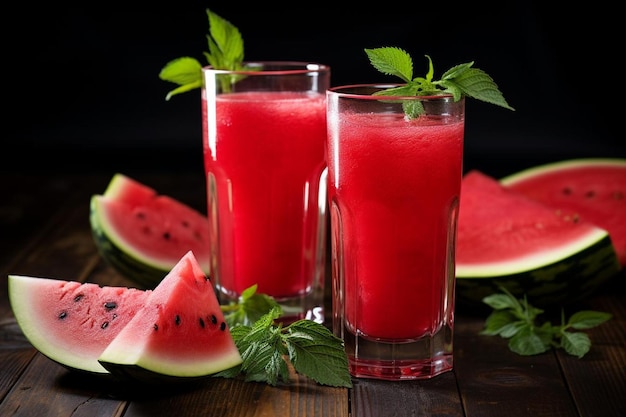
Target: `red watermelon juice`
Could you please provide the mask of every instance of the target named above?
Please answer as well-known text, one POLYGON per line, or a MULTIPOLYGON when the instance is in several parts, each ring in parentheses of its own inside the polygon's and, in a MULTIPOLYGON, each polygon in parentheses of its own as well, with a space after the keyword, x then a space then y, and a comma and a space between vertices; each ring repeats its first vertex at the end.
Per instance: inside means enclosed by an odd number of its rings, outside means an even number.
POLYGON ((425 115, 413 120, 406 119, 401 106, 373 100, 359 103, 360 98, 329 93, 328 100, 329 112, 328 168, 333 264, 333 326, 336 333, 345 340, 352 375, 385 379, 413 379, 430 377, 451 369, 454 292, 454 249, 461 183, 464 127, 463 102, 455 103, 449 99, 443 114, 425 115))
POLYGON ((257 292, 272 296, 283 305, 287 321, 307 317, 321 322, 323 318, 323 287, 325 259, 326 193, 324 146, 326 135, 325 96, 321 91, 289 91, 236 91, 203 98, 203 119, 205 123, 204 160, 207 177, 209 219, 211 224, 212 272, 223 301, 235 299, 247 288, 258 284, 257 292))

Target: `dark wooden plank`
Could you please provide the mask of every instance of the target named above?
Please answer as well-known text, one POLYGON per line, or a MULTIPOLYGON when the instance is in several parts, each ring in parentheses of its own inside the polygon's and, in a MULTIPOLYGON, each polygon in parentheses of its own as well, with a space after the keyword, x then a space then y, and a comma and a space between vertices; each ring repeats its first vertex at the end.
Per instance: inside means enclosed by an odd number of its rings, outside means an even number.
POLYGON ((558 357, 573 398, 581 416, 626 416, 626 305, 625 300, 626 290, 626 270, 619 275, 613 278, 597 295, 581 305, 576 306, 576 310, 585 309, 609 312, 613 315, 611 320, 599 326, 585 331, 589 336, 592 343, 590 351, 581 359, 566 354, 560 350, 558 357))
POLYGON ((370 417, 391 416, 395 417, 424 416, 441 417, 445 416, 456 417, 464 416, 462 405, 457 391, 455 375, 451 371, 428 380, 412 381, 380 381, 365 379, 355 380, 351 398, 351 417, 370 417))
POLYGON ((592 345, 592 349, 581 359, 565 354, 559 354, 559 358, 576 406, 581 416, 590 417, 626 416, 626 346, 623 339, 620 345, 592 345))
POLYGON ((348 394, 346 388, 334 388, 321 386, 306 378, 292 374, 291 383, 273 387, 263 383, 244 382, 240 380, 215 378, 207 381, 195 389, 176 391, 161 390, 161 395, 152 395, 136 398, 129 405, 124 417, 136 417, 158 415, 178 415, 181 410, 185 410, 185 414, 190 416, 203 415, 214 417, 290 416, 297 417, 312 417, 316 416, 341 417, 348 417, 348 394))
POLYGON ((563 378, 555 352, 532 356, 520 356, 510 351, 507 345, 508 341, 499 337, 478 335, 484 324, 483 318, 457 316, 455 343, 455 370, 467 417, 505 416, 509 417, 544 416, 579 416, 563 378))
POLYGON ((0 399, 4 398, 21 375, 37 352, 26 339, 23 335, 19 327, 13 318, 7 318, 0 321, 0 399))
POLYGON ((126 405, 124 401, 111 398, 108 394, 111 382, 71 372, 37 353, 27 369, 0 404, 0 415, 18 417, 22 416, 27 417, 35 416, 42 417, 106 417, 121 416, 126 405))

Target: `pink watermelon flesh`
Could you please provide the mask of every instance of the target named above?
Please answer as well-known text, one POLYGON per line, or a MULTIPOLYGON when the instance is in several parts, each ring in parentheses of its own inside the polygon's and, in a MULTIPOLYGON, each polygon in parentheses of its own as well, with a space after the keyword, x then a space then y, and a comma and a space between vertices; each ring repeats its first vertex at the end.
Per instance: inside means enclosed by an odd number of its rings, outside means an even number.
POLYGON ((131 253, 135 252, 139 254, 138 258, 169 271, 188 251, 192 251, 205 272, 210 273, 209 227, 208 219, 197 211, 168 196, 160 195, 154 190, 121 174, 116 174, 103 196, 94 196, 99 206, 100 222, 106 223, 105 230, 116 233, 115 240, 131 253))
POLYGON ((10 275, 8 280, 10 301, 16 320, 24 334, 34 347, 51 359, 71 369, 99 373, 108 373, 96 360, 106 347, 131 319, 143 306, 151 292, 129 288, 117 287, 101 287, 95 284, 44 278, 10 275))
POLYGON ((542 266, 544 261, 553 262, 561 257, 568 257, 592 237, 599 239, 607 235, 605 231, 587 222, 574 220, 556 214, 555 210, 512 190, 506 189, 497 180, 478 171, 470 171, 463 177, 458 224, 458 233, 456 253, 457 276, 471 276, 474 272, 488 275, 491 270, 494 276, 506 271, 522 272, 526 267, 528 270, 542 266))
POLYGON ((137 313, 123 330, 117 335, 100 356, 99 361, 114 374, 129 376, 135 376, 143 370, 151 374, 167 375, 175 377, 199 377, 209 375, 232 367, 241 363, 241 358, 224 318, 211 282, 202 270, 192 252, 188 252, 154 290, 146 301, 143 309, 137 313))
POLYGON ((612 160, 591 159, 567 161, 532 168, 501 180, 506 187, 557 209, 562 217, 581 219, 592 223, 608 231, 622 267, 626 267, 626 160, 612 160))

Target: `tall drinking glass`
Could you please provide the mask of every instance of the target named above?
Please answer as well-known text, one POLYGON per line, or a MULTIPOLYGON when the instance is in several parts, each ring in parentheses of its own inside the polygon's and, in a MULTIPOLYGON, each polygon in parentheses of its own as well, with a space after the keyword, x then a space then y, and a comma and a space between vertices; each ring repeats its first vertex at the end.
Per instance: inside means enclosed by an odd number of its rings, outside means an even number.
POLYGON ((455 284, 455 244, 461 182, 464 129, 464 99, 455 102, 452 96, 414 97, 391 97, 372 96, 374 92, 390 86, 355 85, 331 88, 327 94, 328 139, 327 145, 328 187, 331 226, 333 301, 333 327, 335 334, 344 340, 351 374, 356 377, 396 380, 429 378, 453 369, 454 290, 455 284), (406 116, 404 109, 423 107, 424 114, 412 119, 406 116))
POLYGON ((204 154, 210 227, 211 271, 221 302, 236 300, 244 290, 256 284, 258 292, 272 296, 282 305, 285 315, 280 319, 287 322, 305 317, 321 323, 324 317, 323 304, 327 204, 324 149, 326 137, 325 91, 330 85, 330 68, 324 65, 300 62, 245 62, 246 70, 238 71, 217 70, 210 67, 203 68, 203 83, 202 94, 204 154))

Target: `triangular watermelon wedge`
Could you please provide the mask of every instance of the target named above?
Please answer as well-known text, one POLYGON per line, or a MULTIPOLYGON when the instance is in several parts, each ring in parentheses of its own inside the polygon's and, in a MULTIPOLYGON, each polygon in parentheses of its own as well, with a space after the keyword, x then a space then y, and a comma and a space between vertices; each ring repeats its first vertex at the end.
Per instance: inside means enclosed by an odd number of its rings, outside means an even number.
POLYGON ((591 223, 562 216, 553 208, 531 199, 518 192, 506 188, 495 179, 477 170, 467 172, 462 182, 456 249, 457 294, 460 300, 479 302, 486 296, 499 291, 499 286, 505 287, 517 296, 527 295, 536 306, 568 303, 582 299, 590 294, 602 283, 617 273, 620 268, 616 254, 607 231, 591 223))
POLYGON ((105 349, 97 360, 114 375, 145 380, 150 382, 166 379, 176 380, 203 377, 239 365, 242 360, 226 323, 211 282, 199 265, 192 252, 188 252, 153 291, 144 303, 144 307, 138 312, 105 349))

